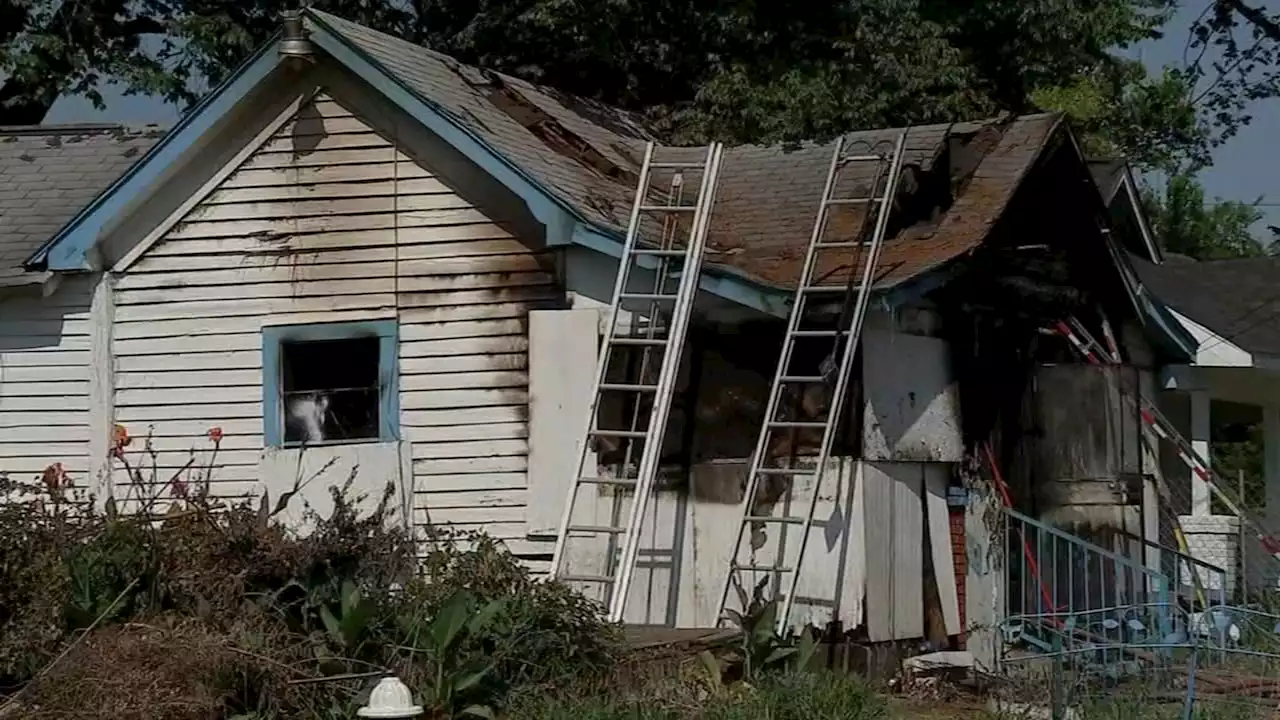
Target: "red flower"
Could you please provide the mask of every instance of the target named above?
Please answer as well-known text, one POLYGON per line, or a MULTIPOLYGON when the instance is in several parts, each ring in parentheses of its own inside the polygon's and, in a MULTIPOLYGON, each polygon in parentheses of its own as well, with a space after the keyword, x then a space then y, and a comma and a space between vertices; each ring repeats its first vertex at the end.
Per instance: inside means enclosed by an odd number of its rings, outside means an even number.
POLYGON ((56 491, 71 486, 70 477, 61 462, 56 462, 46 467, 42 474, 42 479, 47 488, 51 491, 56 491))
POLYGON ((124 448, 130 444, 132 440, 125 425, 116 424, 113 429, 112 446, 109 455, 116 457, 122 457, 124 448))
POLYGON ((223 431, 221 427, 215 427, 208 429, 208 436, 211 441, 216 444, 219 444, 223 437, 223 431))

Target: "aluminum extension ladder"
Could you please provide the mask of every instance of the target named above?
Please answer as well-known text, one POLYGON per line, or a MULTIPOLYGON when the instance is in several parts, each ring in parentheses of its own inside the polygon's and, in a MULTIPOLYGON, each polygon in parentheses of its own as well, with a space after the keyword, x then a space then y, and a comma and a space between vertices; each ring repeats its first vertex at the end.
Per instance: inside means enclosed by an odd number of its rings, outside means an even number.
MULTIPOLYGON (((1172 445, 1179 459, 1201 479, 1231 513, 1235 514, 1256 536, 1263 550, 1280 562, 1280 540, 1267 530, 1263 520, 1255 513, 1247 509, 1230 484, 1213 472, 1210 465, 1178 431, 1174 425, 1159 410, 1154 403, 1140 394, 1128 398, 1137 405, 1141 419, 1158 437, 1172 445)), ((1050 331, 1065 337, 1081 357, 1091 364, 1118 364, 1120 360, 1118 349, 1109 328, 1104 324, 1108 346, 1104 346, 1091 336, 1081 322, 1074 317, 1059 323, 1050 331)), ((1161 499, 1167 498, 1169 492, 1167 487, 1160 487, 1161 499)), ((1184 546, 1185 540, 1180 537, 1179 544, 1184 546)), ((1189 550, 1179 547, 1182 552, 1189 554, 1189 550)), ((1198 578, 1198 573, 1192 572, 1193 577, 1198 578)))
POLYGON ((906 135, 904 129, 896 140, 892 154, 846 155, 846 139, 837 140, 795 295, 783 345, 770 390, 765 415, 751 461, 738 533, 717 608, 717 618, 722 621, 731 588, 741 585, 740 573, 768 573, 780 583, 789 575, 776 621, 779 633, 787 629, 828 459, 833 445, 871 293, 900 172, 906 135), (792 484, 798 479, 812 476, 813 492, 804 517, 757 515, 752 514, 757 494, 765 477, 784 477, 792 484), (779 543, 779 558, 774 565, 758 565, 743 559, 744 540, 750 537, 750 527, 769 524, 801 526, 801 534, 794 566, 784 567, 784 543, 779 543), (815 466, 811 469, 769 466, 768 453, 776 431, 821 430, 822 438, 815 466), (836 373, 831 397, 822 420, 785 420, 777 416, 785 388, 821 384, 829 388, 832 371, 836 373), (868 241, 861 231, 853 241, 824 241, 832 208, 844 205, 862 205, 867 208, 862 222, 864 229, 874 212, 875 224, 868 241), (856 298, 848 327, 823 330, 800 329, 811 304, 843 300, 856 291, 856 298), (860 279, 854 284, 856 265, 850 269, 851 278, 848 284, 824 284, 817 276, 819 254, 828 251, 843 251, 842 257, 865 257, 860 279), (793 375, 791 368, 793 353, 799 337, 821 341, 831 350, 818 376, 793 375), (865 197, 835 198, 844 169, 869 163, 875 166, 874 178, 865 197), (883 193, 876 194, 883 179, 883 193))
POLYGON ((609 311, 609 319, 599 354, 594 395, 582 432, 577 470, 566 499, 549 575, 564 582, 604 585, 607 591, 610 622, 621 622, 639 550, 639 531, 655 484, 683 350, 704 259, 704 249, 719 180, 723 146, 720 142, 709 145, 703 162, 656 162, 654 142, 646 147, 609 311), (575 525, 575 512, 583 502, 582 490, 589 486, 613 486, 620 490, 635 489, 627 522, 621 525, 617 502, 610 525, 575 525), (584 537, 592 541, 607 540, 604 574, 573 574, 568 567, 570 539, 584 537), (619 441, 627 446, 619 477, 595 477, 594 468, 588 468, 593 440, 619 441), (601 429, 598 416, 605 393, 633 397, 629 429, 601 429), (610 361, 616 350, 636 348, 642 353, 638 382, 610 382, 610 361), (619 332, 620 317, 639 302, 646 308, 643 334, 619 332), (671 188, 662 202, 653 201, 651 184, 655 170, 672 170, 671 188), (661 241, 655 247, 641 239, 641 225, 655 216, 662 225, 661 241), (653 271, 653 284, 642 293, 632 287, 633 271, 646 262, 653 271), (694 205, 683 203, 685 172, 702 176, 694 205), (687 239, 680 244, 675 220, 680 216, 691 217, 687 239), (635 441, 643 442, 635 475, 628 478, 635 441), (662 356, 656 382, 648 382, 654 354, 662 356), (646 422, 642 422, 642 405, 647 396, 652 398, 646 422), (674 294, 666 286, 677 275, 678 284, 674 294), (620 536, 622 542, 620 556, 616 545, 620 536))

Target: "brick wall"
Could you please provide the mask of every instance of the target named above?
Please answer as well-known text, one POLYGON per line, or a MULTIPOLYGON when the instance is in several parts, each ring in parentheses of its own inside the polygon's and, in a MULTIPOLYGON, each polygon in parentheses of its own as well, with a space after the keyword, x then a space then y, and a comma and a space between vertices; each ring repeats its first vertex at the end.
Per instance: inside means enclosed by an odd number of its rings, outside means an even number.
MULTIPOLYGON (((1180 522, 1184 531, 1191 556, 1223 569, 1226 577, 1202 571, 1201 581, 1207 590, 1224 590, 1229 594, 1235 593, 1239 564, 1239 519, 1234 516, 1209 515, 1205 516, 1180 516, 1180 522)), ((1187 573, 1189 569, 1184 564, 1179 571, 1181 582, 1190 584, 1191 580, 1187 573)))
MULTIPOLYGON (((949 517, 953 562, 955 570, 957 595, 960 614, 961 628, 966 627, 965 609, 966 605, 965 594, 967 571, 967 558, 965 536, 965 512, 963 507, 951 507, 949 517)), ((959 647, 963 649, 965 641, 965 635, 963 631, 958 638, 959 647)))

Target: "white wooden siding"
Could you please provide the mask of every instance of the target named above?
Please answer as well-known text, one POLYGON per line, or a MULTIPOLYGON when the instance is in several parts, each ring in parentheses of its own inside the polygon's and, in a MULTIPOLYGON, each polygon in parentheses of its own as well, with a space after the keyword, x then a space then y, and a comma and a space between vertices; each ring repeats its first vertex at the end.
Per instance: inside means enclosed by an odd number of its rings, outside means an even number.
POLYGON ((52 463, 61 462, 76 484, 85 488, 91 479, 89 455, 90 427, 90 358, 91 344, 90 309, 95 279, 89 275, 68 277, 49 298, 25 297, 0 301, 0 472, 20 478, 34 478, 52 463))
POLYGON ((199 457, 208 457, 207 429, 220 426, 224 434, 213 478, 214 494, 236 496, 254 491, 263 450, 261 326, 350 319, 360 313, 400 318, 400 426, 417 488, 414 522, 452 523, 512 540, 523 539, 527 456, 528 343, 525 320, 531 303, 554 297, 553 279, 527 247, 360 118, 329 97, 319 97, 304 124, 291 121, 115 280, 115 417, 139 435, 151 425, 163 468, 181 467, 194 447, 199 457))

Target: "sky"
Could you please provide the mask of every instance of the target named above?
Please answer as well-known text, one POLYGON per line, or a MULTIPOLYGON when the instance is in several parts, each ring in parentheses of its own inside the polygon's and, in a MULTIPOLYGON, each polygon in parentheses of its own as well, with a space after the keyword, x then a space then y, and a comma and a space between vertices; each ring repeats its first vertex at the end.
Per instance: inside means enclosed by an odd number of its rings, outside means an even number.
MULTIPOLYGON (((1252 202, 1262 197, 1260 209, 1266 216, 1260 224, 1280 225, 1280 144, 1274 140, 1280 132, 1280 98, 1257 102, 1252 109, 1252 123, 1214 152, 1214 165, 1201 175, 1208 197, 1252 202)), ((1181 65, 1189 26, 1207 4, 1207 0, 1191 0, 1184 3, 1178 14, 1167 27, 1165 38, 1136 47, 1137 56, 1152 70, 1156 71, 1168 64, 1181 65)), ((1266 0, 1253 3, 1274 13, 1280 11, 1280 0, 1266 0)))
MULTIPOLYGON (((1201 176, 1209 197, 1252 202, 1261 197, 1263 205, 1259 208, 1267 215, 1260 224, 1280 225, 1280 144, 1274 140, 1280 133, 1280 98, 1258 102, 1253 109, 1253 121, 1236 136, 1214 152, 1214 165, 1201 176)), ((62 98, 52 109, 44 122, 53 123, 106 121, 140 125, 149 124, 172 125, 180 115, 177 109, 154 98, 122 95, 117 89, 108 88, 104 92, 107 108, 99 112, 84 98, 62 98)), ((1192 21, 1209 0, 1188 0, 1168 27, 1164 38, 1141 45, 1132 51, 1149 67, 1156 71, 1167 64, 1181 64, 1187 31, 1192 21)), ((1256 3, 1274 12, 1280 11, 1280 0, 1265 0, 1256 3)))

